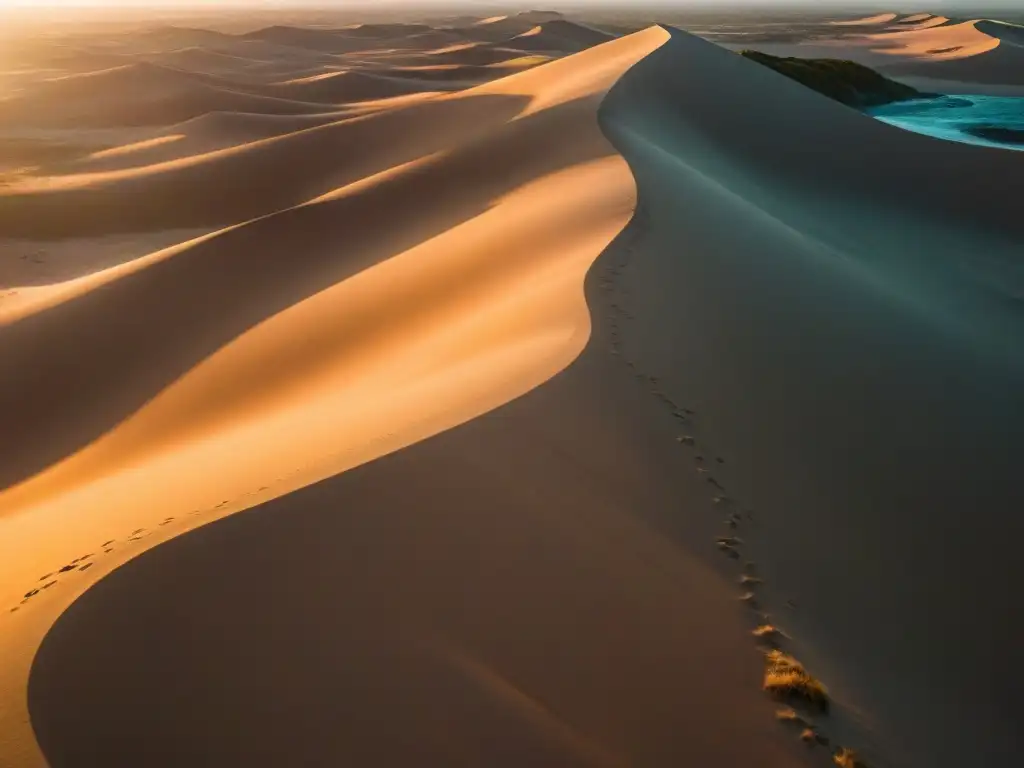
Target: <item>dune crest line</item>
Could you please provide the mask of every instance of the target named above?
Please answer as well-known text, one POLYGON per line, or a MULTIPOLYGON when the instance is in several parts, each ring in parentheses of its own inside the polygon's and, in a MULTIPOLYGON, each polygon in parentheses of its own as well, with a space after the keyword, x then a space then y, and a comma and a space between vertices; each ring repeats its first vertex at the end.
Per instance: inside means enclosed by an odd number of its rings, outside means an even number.
MULTIPOLYGON (((35 733, 54 768, 88 762, 161 768, 210 760, 242 765, 329 764, 551 766, 756 764, 771 768, 805 766, 805 749, 777 728, 758 685, 763 666, 747 635, 732 585, 693 542, 711 542, 714 485, 690 470, 675 438, 677 424, 624 365, 604 284, 617 277, 642 227, 622 228, 636 207, 636 187, 629 169, 607 142, 596 114, 606 102, 605 91, 669 40, 668 29, 656 28, 563 60, 549 88, 538 88, 508 125, 469 143, 387 176, 385 185, 435 177, 436 169, 459 164, 462 181, 496 168, 524 182, 493 208, 329 289, 355 291, 326 303, 319 292, 279 313, 195 368, 121 445, 155 434, 171 446, 192 443, 175 431, 183 402, 204 410, 226 436, 256 408, 288 417, 280 402, 303 403, 325 382, 344 380, 344 359, 322 371, 287 344, 301 328, 315 341, 336 326, 302 321, 355 309, 374 274, 418 253, 417 267, 453 232, 475 243, 474 228, 502 207, 512 230, 482 232, 479 245, 498 256, 511 297, 488 291, 490 272, 458 249, 438 255, 442 264, 466 258, 460 269, 398 282, 393 308, 412 315, 430 335, 434 307, 424 307, 416 289, 437 280, 455 304, 473 310, 439 324, 458 340, 480 339, 497 360, 466 365, 461 344, 450 352, 458 375, 432 375, 402 360, 408 386, 437 383, 423 399, 444 401, 455 383, 463 394, 485 368, 508 376, 508 361, 550 365, 551 376, 525 393, 416 443, 263 502, 255 513, 227 517, 153 548, 96 584, 62 614, 41 643, 28 686, 35 733), (209 371, 228 370, 246 382, 256 370, 268 376, 266 391, 235 401, 210 386, 209 371), (559 160, 555 172, 537 173, 550 141, 559 160), (487 317, 511 310, 514 320, 497 335, 487 317), (290 363, 269 368, 261 362, 269 352, 290 363), (160 663, 150 663, 147 650, 159 639, 160 663), (558 259, 537 251, 548 236, 558 259), (97 643, 114 621, 117 637, 97 643)), ((304 217, 321 205, 344 207, 357 191, 349 189, 287 215, 304 217)), ((395 335, 385 327, 369 347, 385 364, 395 335)), ((98 453, 78 471, 97 471, 109 458, 98 453)), ((506 79, 493 86, 515 94, 522 85, 506 79)), ((313 418, 302 429, 309 442, 319 426, 313 418)))
POLYGON ((602 135, 596 115, 603 96, 624 70, 668 39, 664 30, 654 28, 444 99, 477 106, 479 118, 497 98, 523 105, 501 120, 487 115, 467 137, 463 126, 421 159, 291 207, 116 268, 109 277, 81 279, 75 286, 42 287, 31 311, 6 325, 0 344, 18 354, 21 336, 37 345, 33 355, 72 362, 95 343, 94 380, 115 402, 135 369, 146 363, 144 333, 129 340, 119 328, 119 305, 146 304, 150 322, 189 366, 98 438, 0 495, 1 540, 18 544, 2 554, 4 609, 0 677, 0 754, 26 768, 44 764, 30 727, 24 698, 31 659, 48 628, 90 585, 147 549, 207 522, 272 499, 446 430, 506 403, 554 376, 577 357, 590 336, 590 317, 581 287, 590 265, 627 224, 635 206, 635 189, 628 167, 602 135), (217 348, 189 347, 186 297, 197 285, 218 286, 229 292, 227 321, 247 303, 266 314, 217 348), (271 278, 297 267, 301 299, 260 310, 260 285, 217 281, 260 240, 274 246, 249 267, 271 278), (420 242, 407 245, 368 213, 393 208, 420 242), (336 283, 322 262, 290 256, 297 247, 320 259, 341 256, 336 283), (55 583, 38 592, 40 560, 54 563, 55 583), (112 346, 107 331, 124 343, 112 346))

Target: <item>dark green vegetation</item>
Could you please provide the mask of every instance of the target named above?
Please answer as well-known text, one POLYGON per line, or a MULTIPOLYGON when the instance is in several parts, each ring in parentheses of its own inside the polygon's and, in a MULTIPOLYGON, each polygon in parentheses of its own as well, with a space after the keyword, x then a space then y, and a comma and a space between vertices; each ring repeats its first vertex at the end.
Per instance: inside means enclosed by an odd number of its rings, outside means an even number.
POLYGON ((933 94, 922 93, 911 87, 891 80, 869 68, 851 61, 834 59, 808 59, 775 57, 755 50, 743 50, 741 55, 776 71, 824 95, 849 106, 860 109, 878 106, 894 102, 928 97, 933 94))
POLYGON ((1020 144, 1024 145, 1024 129, 1014 128, 1010 128, 988 125, 974 125, 963 128, 964 132, 986 140, 998 142, 1006 144, 1020 144))

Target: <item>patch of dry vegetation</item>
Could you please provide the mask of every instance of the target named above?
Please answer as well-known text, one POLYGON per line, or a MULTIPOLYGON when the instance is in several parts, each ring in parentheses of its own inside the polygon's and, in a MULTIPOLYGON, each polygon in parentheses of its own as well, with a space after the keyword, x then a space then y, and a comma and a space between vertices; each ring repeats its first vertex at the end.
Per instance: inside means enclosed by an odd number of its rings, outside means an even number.
POLYGON ((787 707, 777 710, 775 714, 777 720, 783 723, 803 727, 810 727, 812 723, 792 708, 787 707))
POLYGON ((843 747, 833 756, 834 763, 841 768, 868 768, 867 764, 862 760, 858 756, 853 750, 843 747))
POLYGON ((823 684, 807 672, 801 663, 794 658, 778 650, 771 650, 765 655, 766 663, 763 686, 766 691, 781 699, 801 701, 823 712, 828 710, 829 702, 827 691, 823 684))
POLYGON ((778 628, 770 624, 763 624, 751 631, 754 637, 764 642, 774 644, 788 636, 778 628))

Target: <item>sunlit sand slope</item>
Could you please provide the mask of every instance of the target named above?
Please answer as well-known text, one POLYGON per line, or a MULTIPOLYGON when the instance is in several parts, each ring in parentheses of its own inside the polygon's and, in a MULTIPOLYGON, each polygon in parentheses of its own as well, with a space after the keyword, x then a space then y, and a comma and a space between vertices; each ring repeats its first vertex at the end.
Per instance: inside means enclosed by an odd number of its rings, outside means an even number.
MULTIPOLYGON (((4 612, 0 672, 0 755, 17 766, 41 765, 25 711, 25 683, 35 648, 53 620, 97 579, 156 543, 221 516, 258 504, 455 426, 521 395, 566 367, 586 345, 592 324, 581 286, 591 263, 626 224, 636 203, 632 176, 597 127, 597 106, 623 72, 668 39, 663 29, 656 28, 403 114, 406 141, 350 133, 364 166, 332 188, 309 187, 302 202, 99 273, 12 297, 0 338, 7 374, 3 380, 3 417, 24 440, 3 458, 11 487, 0 496, 4 612)), ((695 732, 695 742, 677 736, 685 685, 655 696, 651 725, 624 720, 677 656, 710 653, 730 665, 705 686, 718 703, 694 700, 694 706, 732 712, 738 704, 720 691, 723 685, 745 693, 740 705, 771 765, 788 764, 751 685, 757 666, 721 584, 701 566, 682 560, 642 523, 608 512, 602 533, 544 579, 532 544, 505 565, 522 576, 495 574, 473 614, 486 625, 481 648, 456 618, 407 634, 401 629, 425 603, 417 596, 355 620, 367 630, 337 662, 364 666, 366 651, 381 650, 393 672, 371 665, 364 684, 380 691, 404 680, 412 694, 378 740, 355 717, 341 718, 354 738, 331 743, 293 731, 263 752, 259 737, 238 747, 259 750, 265 764, 280 764, 280 748, 318 760, 364 756, 448 760, 452 750, 493 762, 625 764, 630 753, 666 756, 747 750, 722 734, 695 732), (569 647, 591 633, 551 636, 549 620, 564 609, 534 590, 546 584, 576 596, 603 642, 563 670, 555 655, 529 662, 530 649, 569 647), (611 581, 582 575, 608 566, 600 552, 624 533, 635 542, 616 557, 623 580, 610 595, 633 619, 595 609, 611 581), (593 697, 582 684, 619 654, 601 622, 630 628, 633 646, 608 684, 610 697, 593 697), (466 718, 463 741, 437 740, 429 718, 442 711, 466 718), (501 585, 518 590, 519 619, 509 623, 501 585), (528 665, 519 676, 492 652, 512 653, 528 665), (690 582, 696 593, 690 606, 671 597, 690 582), (650 556, 663 564, 633 572, 632 560, 650 556), (666 632, 661 630, 664 606, 673 606, 666 632), (652 593, 663 608, 644 607, 652 593)), ((78 729, 55 738, 45 712, 40 730, 52 764, 170 765, 218 758, 229 742, 188 736, 171 749, 138 733, 111 754, 107 736, 81 750, 78 729)), ((434 538, 449 565, 484 554, 460 526, 437 520, 434 538)), ((153 193, 167 170, 142 169, 131 176, 137 198, 153 193)), ((125 179, 70 182, 89 200, 125 179)), ((489 549, 496 565, 509 540, 491 527, 489 549)), ((290 186, 273 165, 265 169, 261 187, 290 186)), ((458 492, 475 472, 449 469, 449 487, 458 492)), ((456 594, 445 584, 457 568, 428 587, 446 602, 456 594)), ((510 518, 525 544, 541 530, 510 518)), ((372 586, 375 580, 337 573, 340 584, 372 586)), ((317 704, 287 722, 303 730, 317 704)), ((400 533, 391 554, 420 544, 400 533)), ((408 578, 426 588, 426 572, 409 572, 408 578)), ((170 195, 161 198, 169 211, 183 202, 170 195)), ((335 607, 317 608, 330 627, 335 607)), ((484 522, 475 503, 466 521, 484 522)), ((350 703, 375 719, 381 710, 350 703)), ((319 151, 315 159, 329 168, 332 156, 319 151)), ((233 205, 227 193, 207 205, 233 205)), ((136 211, 121 209, 130 229, 136 211)), ((209 166, 209 182, 225 174, 209 166)), ((118 229, 113 217, 98 230, 118 229)))
MULTIPOLYGON (((710 486, 685 470, 671 418, 612 354, 607 322, 594 338, 582 283, 593 261, 625 227, 636 203, 633 176, 598 128, 598 107, 622 74, 669 39, 665 29, 652 29, 425 106, 412 132, 427 147, 304 203, 152 257, 123 274, 100 278, 8 327, 66 328, 46 342, 54 359, 87 358, 95 370, 93 400, 112 422, 103 436, 0 497, 9 530, 35 546, 33 565, 7 559, 32 584, 39 556, 62 564, 99 545, 90 567, 19 607, 6 656, 24 660, 54 616, 91 582, 150 544, 240 508, 266 504, 259 512, 166 543, 86 592, 45 644, 30 691, 34 724, 51 765, 297 764, 304 763, 554 765, 804 764, 799 751, 771 722, 771 705, 756 691, 760 666, 727 580, 680 547, 683 507, 706 552, 712 552, 710 486), (76 647, 92 647, 92 597, 113 608, 108 586, 151 584, 148 568, 198 544, 212 553, 234 529, 286 559, 254 570, 238 548, 225 569, 234 607, 220 606, 220 587, 206 591, 205 607, 191 606, 177 643, 160 628, 160 613, 209 580, 208 563, 183 565, 145 622, 169 651, 156 665, 128 661, 139 639, 127 615, 115 640, 125 678, 104 661, 110 694, 87 713, 53 700, 49 679, 70 680, 62 666, 64 627, 71 627, 76 647), (174 695, 150 700, 144 716, 137 696, 157 682, 153 675, 174 675, 189 707, 174 695), (506 409, 493 410, 552 378, 579 355, 592 339, 578 366, 506 409), (258 696, 246 692, 247 659, 262 659, 258 696), (122 320, 131 305, 139 308, 138 336, 125 335, 122 320), (207 641, 202 616, 217 617, 222 630, 207 641), (275 574, 274 598, 250 577, 275 574), (258 520, 283 520, 291 534, 265 528, 258 520), (230 647, 240 665, 216 660, 230 647), (230 713, 234 727, 212 725, 230 713), (277 630, 254 628, 265 617, 277 630)), ((74 674, 74 696, 95 690, 84 667, 74 674)))

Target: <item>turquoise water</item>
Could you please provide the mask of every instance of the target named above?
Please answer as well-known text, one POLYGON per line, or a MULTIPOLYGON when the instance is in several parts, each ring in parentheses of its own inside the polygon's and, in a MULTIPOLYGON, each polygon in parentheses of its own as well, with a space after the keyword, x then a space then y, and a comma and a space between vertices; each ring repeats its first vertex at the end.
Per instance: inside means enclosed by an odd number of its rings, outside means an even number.
POLYGON ((1024 98, 974 95, 956 95, 894 103, 868 110, 869 114, 885 122, 912 131, 949 140, 1024 151, 1024 98), (1004 140, 990 133, 986 137, 972 132, 993 129, 1005 129, 1021 132, 1012 140, 1004 140))

